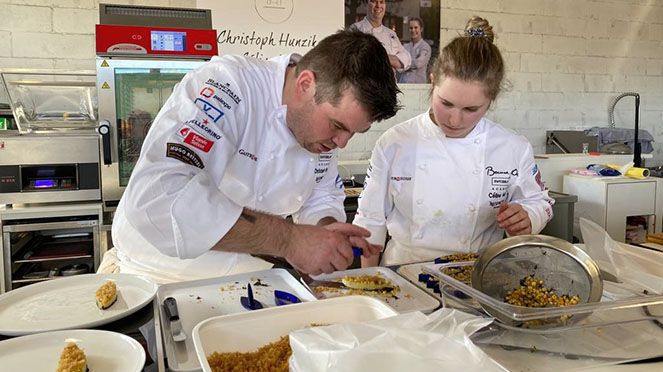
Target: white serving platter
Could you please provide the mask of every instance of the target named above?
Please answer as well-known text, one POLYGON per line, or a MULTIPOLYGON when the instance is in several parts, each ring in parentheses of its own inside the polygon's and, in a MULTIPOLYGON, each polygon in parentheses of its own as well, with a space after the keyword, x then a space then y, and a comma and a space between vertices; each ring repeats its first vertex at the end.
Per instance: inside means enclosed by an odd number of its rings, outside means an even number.
POLYGON ((303 302, 317 300, 310 292, 290 274, 285 269, 272 269, 222 277, 160 285, 157 295, 161 323, 161 327, 168 367, 174 372, 199 371, 201 367, 196 356, 192 335, 192 331, 199 322, 217 316, 245 312, 249 312, 240 304, 240 297, 247 296, 247 284, 251 283, 255 299, 259 301, 266 307, 276 307, 274 296, 274 290, 286 291, 296 296, 303 302), (177 302, 179 315, 186 338, 184 342, 174 342, 171 335, 169 323, 163 310, 163 301, 168 297, 174 297, 177 302))
POLYGON ((365 296, 346 296, 310 302, 210 318, 198 324, 193 330, 193 338, 196 354, 203 371, 212 372, 206 357, 214 352, 243 352, 254 351, 267 344, 278 340, 293 331, 316 324, 321 325, 342 323, 361 322, 390 317, 398 314, 395 310, 376 298, 365 296))
MULTIPOLYGON (((380 274, 391 282, 400 287, 400 291, 394 296, 387 296, 379 294, 373 294, 369 291, 363 292, 366 294, 381 300, 400 313, 405 313, 413 311, 421 311, 425 313, 429 313, 441 306, 440 301, 427 293, 399 275, 391 269, 386 267, 369 267, 367 268, 354 269, 343 271, 339 271, 329 274, 323 274, 315 277, 312 279, 325 281, 334 280, 339 280, 345 276, 372 275, 380 274)), ((331 292, 316 292, 319 298, 329 298, 347 295, 349 292, 345 290, 331 292)))
POLYGON ((129 274, 84 274, 36 283, 0 295, 0 335, 14 336, 65 329, 96 327, 125 317, 139 310, 152 300, 157 290, 157 285, 143 277, 129 274), (109 309, 101 310, 96 306, 95 291, 108 280, 115 281, 118 292, 117 300, 109 309))
POLYGON ((60 355, 68 341, 73 341, 85 352, 87 359, 87 365, 90 371, 99 372, 140 372, 144 367, 146 357, 143 347, 133 338, 115 332, 96 330, 64 330, 17 337, 0 342, 0 364, 2 371, 56 371, 60 355))

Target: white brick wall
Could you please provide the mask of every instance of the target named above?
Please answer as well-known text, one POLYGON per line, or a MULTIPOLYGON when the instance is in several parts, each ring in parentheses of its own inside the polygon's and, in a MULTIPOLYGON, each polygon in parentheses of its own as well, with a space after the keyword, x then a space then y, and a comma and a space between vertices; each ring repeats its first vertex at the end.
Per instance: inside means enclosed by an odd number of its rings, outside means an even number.
MULTIPOLYGON (((545 152, 545 130, 605 126, 608 122, 607 106, 613 98, 623 91, 635 91, 641 94, 641 127, 650 131, 656 138, 654 159, 649 164, 663 164, 663 1, 657 0, 441 0, 441 41, 443 45, 460 33, 469 17, 476 14, 489 19, 497 34, 496 44, 501 48, 507 64, 507 78, 510 84, 489 113, 489 117, 527 136, 537 152, 545 152)), ((98 0, 0 0, 0 14, 4 15, 0 27, 0 67, 94 69, 94 25, 98 20, 98 0)), ((423 85, 403 85, 401 100, 405 107, 395 118, 374 125, 368 133, 354 137, 342 153, 342 160, 368 159, 374 142, 387 128, 427 110, 429 86, 423 85)), ((616 119, 618 127, 633 127, 633 99, 626 98, 617 106, 616 119)), ((159 6, 195 7, 195 0, 114 0, 110 2, 159 6)))
MULTIPOLYGON (((488 115, 492 119, 526 136, 532 143, 536 152, 545 152, 545 131, 556 129, 577 129, 608 125, 608 106, 613 98, 623 91, 635 91, 641 94, 641 128, 649 130, 656 138, 654 158, 648 164, 663 164, 663 1, 633 0, 493 0, 485 1, 441 0, 441 37, 443 45, 460 33, 470 15, 479 15, 489 20, 497 34, 496 44, 500 47, 507 64, 507 75, 511 88, 504 92, 488 115)), ((618 104, 615 115, 617 127, 633 128, 634 123, 633 98, 625 98, 618 104)), ((411 91, 409 87, 404 87, 406 111, 402 116, 414 115, 426 109, 426 105, 419 105, 419 110, 410 108, 411 96, 419 95, 422 90, 411 91)), ((367 150, 350 148, 342 155, 347 159, 365 158, 367 150)), ((376 125, 370 132, 380 132, 399 121, 393 119, 385 123, 376 125)))

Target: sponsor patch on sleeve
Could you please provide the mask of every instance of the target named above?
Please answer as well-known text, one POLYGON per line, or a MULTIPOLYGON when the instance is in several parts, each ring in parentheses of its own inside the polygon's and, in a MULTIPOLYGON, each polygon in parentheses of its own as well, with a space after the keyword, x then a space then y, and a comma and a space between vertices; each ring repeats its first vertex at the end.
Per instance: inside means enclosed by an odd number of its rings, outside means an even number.
POLYGON ((183 145, 176 143, 172 143, 168 142, 167 145, 166 157, 172 158, 180 161, 187 164, 195 166, 201 169, 204 169, 204 165, 201 158, 193 151, 189 148, 183 145))
POLYGON ((206 153, 210 151, 215 142, 200 135, 192 128, 184 124, 178 131, 178 135, 183 138, 183 142, 188 144, 206 153))

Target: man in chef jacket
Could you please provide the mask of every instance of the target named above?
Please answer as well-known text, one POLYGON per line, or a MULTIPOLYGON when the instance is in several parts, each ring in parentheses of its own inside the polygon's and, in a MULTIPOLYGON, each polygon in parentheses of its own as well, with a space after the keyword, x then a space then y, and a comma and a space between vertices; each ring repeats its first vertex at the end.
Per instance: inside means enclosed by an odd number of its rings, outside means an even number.
POLYGON ((352 246, 361 247, 366 257, 379 252, 382 246, 367 243, 370 233, 365 229, 345 223, 344 190, 337 169, 337 149, 344 147, 355 133, 367 131, 373 122, 393 117, 399 108, 396 96, 399 92, 385 50, 375 37, 357 31, 340 31, 321 41, 303 57, 295 54, 280 56, 266 61, 231 55, 217 57, 184 77, 156 117, 143 145, 141 153, 114 217, 112 235, 116 249, 105 256, 100 272, 116 271, 146 275, 161 283, 226 275, 270 268, 272 264, 252 255, 281 256, 296 269, 312 274, 327 273, 348 268, 353 259, 352 246))
POLYGON ((367 14, 364 19, 353 24, 348 28, 354 29, 371 34, 377 38, 382 44, 387 52, 391 66, 394 70, 398 72, 409 69, 411 62, 411 57, 409 52, 404 48, 395 32, 382 24, 386 9, 385 0, 369 0, 367 3, 367 14))

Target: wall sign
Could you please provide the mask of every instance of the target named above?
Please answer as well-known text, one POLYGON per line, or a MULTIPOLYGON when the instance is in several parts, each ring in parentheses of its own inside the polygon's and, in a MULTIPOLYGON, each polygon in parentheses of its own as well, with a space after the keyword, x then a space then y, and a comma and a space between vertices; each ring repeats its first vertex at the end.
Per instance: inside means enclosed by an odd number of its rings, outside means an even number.
POLYGON ((219 54, 239 54, 264 59, 293 52, 303 54, 316 45, 318 41, 344 27, 344 2, 340 0, 250 0, 246 1, 228 0, 197 0, 197 8, 212 10, 213 27, 217 30, 217 38, 219 54))

